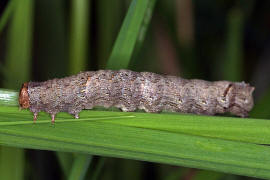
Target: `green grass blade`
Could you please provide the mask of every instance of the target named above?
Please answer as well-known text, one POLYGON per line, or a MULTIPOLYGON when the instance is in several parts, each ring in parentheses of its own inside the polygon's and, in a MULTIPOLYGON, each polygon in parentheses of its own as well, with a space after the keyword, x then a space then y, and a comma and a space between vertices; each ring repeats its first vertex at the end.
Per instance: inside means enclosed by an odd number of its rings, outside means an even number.
POLYGON ((97 180, 100 174, 105 163, 105 160, 107 160, 103 157, 101 157, 98 162, 97 166, 91 178, 91 180, 97 180))
POLYGON ((0 178, 3 179, 8 179, 17 180, 24 179, 24 150, 18 148, 8 147, 1 147, 0 150, 0 161, 1 159, 0 168, 0 178))
POLYGON ((204 179, 211 180, 217 180, 224 179, 224 175, 226 174, 211 171, 207 171, 203 170, 201 171, 200 171, 197 173, 195 175, 192 179, 193 180, 206 180, 204 179))
POLYGON ((138 36, 136 44, 134 53, 135 55, 136 56, 140 50, 143 44, 145 37, 147 33, 148 27, 152 18, 153 11, 156 3, 156 0, 149 0, 149 2, 145 13, 144 18, 141 25, 138 36))
POLYGON ((136 118, 125 120, 110 121, 110 123, 113 123, 135 127, 146 128, 165 131, 188 134, 192 135, 201 136, 212 138, 217 138, 229 140, 239 141, 260 144, 270 144, 270 129, 267 127, 270 127, 270 121, 268 120, 247 118, 226 117, 218 116, 201 116, 189 114, 180 114, 176 113, 168 114, 158 114, 140 113, 136 114, 136 118))
MULTIPOLYGON (((132 0, 130 6, 126 15, 120 31, 117 38, 115 42, 109 59, 106 66, 107 69, 117 69, 128 68, 129 63, 131 59, 132 53, 134 53, 135 46, 137 41, 140 46, 144 38, 145 33, 148 24, 151 18, 152 10, 154 6, 155 0, 132 0), (139 37, 141 33, 141 39, 139 37)), ((99 174, 99 170, 96 170, 93 178, 96 179, 99 174)), ((102 157, 101 161, 105 161, 102 157)), ((103 166, 103 162, 100 166, 103 166)))
POLYGON ((26 1, 15 0, 13 17, 9 29, 8 36, 9 34, 8 40, 8 44, 5 68, 6 72, 5 73, 4 86, 7 88, 13 88, 18 89, 22 83, 30 79, 31 55, 32 42, 32 38, 33 32, 32 34, 33 8, 33 0, 24 0, 26 1))
MULTIPOLYGON (((115 43, 111 54, 106 66, 107 69, 115 69, 128 68, 129 63, 131 59, 131 55, 134 54, 136 42, 137 44, 136 53, 140 48, 142 43, 152 15, 153 8, 155 4, 156 0, 145 0, 147 1, 139 0, 133 0, 130 5, 129 9, 115 43)), ((97 179, 104 163, 105 159, 102 157, 100 161, 103 163, 99 163, 99 168, 94 172, 93 179, 97 179)))
MULTIPOLYGON (((87 56, 88 42, 88 34, 89 12, 89 0, 72 0, 71 3, 72 10, 71 15, 71 21, 70 44, 70 53, 69 70, 69 74, 75 74, 86 69, 87 62, 86 60, 87 56)), ((69 177, 68 179, 83 179, 90 163, 91 155, 86 155, 78 154, 74 159, 69 177)), ((58 152, 59 156, 63 152, 58 152)), ((66 169, 65 165, 61 168, 66 169)))
POLYGON ((13 90, 5 89, 0 89, 0 105, 3 106, 18 106, 18 92, 13 90))
POLYGON ((27 111, 18 112, 17 108, 13 107, 0 107, 0 144, 18 147, 73 152, 78 152, 106 156, 133 159, 199 168, 262 178, 270 178, 270 158, 268 155, 270 152, 270 147, 254 144, 257 143, 269 144, 270 140, 267 128, 260 129, 262 125, 269 127, 270 123, 266 120, 261 120, 238 118, 214 117, 174 114, 122 113, 124 112, 94 111, 82 111, 80 120, 75 120, 69 115, 65 113, 58 114, 55 126, 51 125, 47 114, 41 113, 36 125, 32 123, 32 115, 27 111), (228 126, 235 127, 232 136, 224 137, 220 137, 219 133, 224 134, 223 129, 225 125, 225 133, 228 126), (179 131, 183 125, 184 128, 193 127, 189 132, 179 131), (210 133, 211 129, 219 124, 219 129, 213 130, 214 133, 210 133), (196 123, 197 129, 202 127, 201 134, 194 127, 196 123), (147 121, 150 121, 151 128, 147 127, 147 121), (208 131, 203 128, 208 126, 210 130, 208 131), (248 137, 243 138, 244 131, 248 137), (240 126, 248 127, 247 131, 240 126), (190 125, 186 124, 190 120, 192 121, 190 125), (250 128, 262 130, 259 132, 250 128), (215 119, 216 123, 211 127, 215 119), (174 121, 179 123, 174 125, 174 121), (143 123, 141 127, 137 125, 143 123), (135 121, 139 123, 134 125, 135 121), (225 139, 234 139, 232 140, 223 140, 225 139), (161 124, 159 128, 157 124, 161 124), (177 130, 173 129, 175 126, 177 130))
POLYGON ((97 11, 98 15, 97 14, 98 22, 97 24, 98 28, 98 40, 97 46, 95 49, 97 48, 98 58, 98 69, 104 69, 106 66, 107 61, 111 51, 116 34, 117 36, 119 25, 120 27, 121 23, 122 18, 121 18, 123 6, 123 1, 121 0, 107 1, 109 0, 101 0, 97 1, 97 7, 98 7, 97 11))
POLYGON ((244 15, 240 9, 233 8, 229 13, 228 16, 228 24, 227 41, 226 46, 224 63, 223 70, 224 70, 223 74, 224 74, 223 78, 228 80, 235 81, 242 81, 243 65, 243 37, 244 19, 244 15))
POLYGON ((69 70, 70 74, 75 74, 86 69, 86 67, 87 61, 86 63, 88 44, 88 38, 89 8, 89 1, 87 0, 71 0, 72 4, 71 5, 72 9, 71 18, 71 22, 70 43, 70 61, 69 70))
POLYGON ((85 179, 85 176, 89 165, 92 159, 92 156, 80 154, 79 155, 78 154, 76 158, 75 156, 75 160, 74 160, 72 169, 70 173, 69 180, 80 180, 85 179))
POLYGON ((8 20, 10 17, 14 8, 14 0, 10 0, 8 3, 8 5, 7 5, 5 10, 4 10, 3 14, 0 18, 0 33, 1 33, 8 21, 8 20))
POLYGON ((61 167, 63 172, 66 178, 67 177, 68 177, 70 173, 71 167, 73 161, 73 157, 71 153, 61 152, 57 152, 56 154, 61 167))
POLYGON ((146 12, 149 1, 150 0, 132 0, 126 16, 123 23, 115 43, 111 54, 107 64, 107 68, 114 69, 118 69, 128 67, 129 62, 135 46, 144 17, 146 12))
MULTIPOLYGON (((32 41, 33 9, 34 0, 27 0, 23 1, 17 0, 12 0, 9 5, 7 11, 8 11, 4 18, 8 18, 10 11, 12 11, 12 17, 8 31, 7 48, 7 52, 5 62, 3 86, 7 88, 11 88, 18 89, 22 83, 29 80, 31 74, 30 69, 32 41)), ((1 147, 1 152, 0 173, 1 179, 24 179, 24 149, 18 149, 5 147, 1 147)), ((15 91, 11 93, 7 91, 3 92, 1 100, 4 104, 12 103, 8 105, 14 105, 16 101, 10 101, 16 96, 15 91), (7 101, 3 102, 4 98, 7 101)))

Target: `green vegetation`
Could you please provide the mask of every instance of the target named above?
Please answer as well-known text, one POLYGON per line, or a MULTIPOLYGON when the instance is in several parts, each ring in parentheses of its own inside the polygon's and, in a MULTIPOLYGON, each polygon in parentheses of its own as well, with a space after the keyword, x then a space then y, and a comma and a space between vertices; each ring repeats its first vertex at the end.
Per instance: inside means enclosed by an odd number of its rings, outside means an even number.
MULTIPOLYGON (((57 2, 49 1, 43 4, 34 4, 34 0, 10 0, 0 18, 0 36, 7 36, 6 42, 5 60, 0 69, 4 78, 2 84, 5 89, 0 89, 0 155, 0 179, 25 179, 33 170, 27 161, 24 149, 31 149, 55 151, 57 159, 62 170, 61 176, 65 179, 99 179, 110 157, 128 159, 201 169, 192 179, 220 179, 226 177, 225 173, 270 179, 270 125, 269 103, 269 90, 262 96, 251 113, 251 118, 242 118, 218 116, 204 116, 165 112, 158 114, 139 112, 130 113, 115 111, 111 109, 93 110, 85 110, 80 113, 80 119, 75 119, 67 113, 59 113, 56 117, 56 124, 52 125, 48 114, 40 113, 36 124, 32 124, 33 115, 27 110, 18 111, 18 91, 13 89, 18 89, 23 82, 42 79, 43 75, 35 77, 37 69, 47 63, 34 61, 34 54, 41 51, 35 47, 33 39, 41 37, 33 35, 34 21, 35 7, 48 7, 55 5, 54 13, 60 17, 65 17, 63 8, 64 0, 57 2)), ((58 54, 65 52, 66 55, 60 56, 58 62, 50 62, 43 68, 49 73, 50 68, 63 67, 58 71, 50 74, 73 74, 82 70, 95 69, 102 67, 109 69, 145 69, 150 63, 152 71, 158 63, 159 53, 149 48, 149 52, 145 53, 145 47, 154 42, 147 34, 150 30, 159 27, 151 21, 155 7, 159 8, 159 13, 164 11, 169 17, 173 16, 171 4, 152 0, 131 0, 128 5, 124 7, 125 1, 117 0, 115 4, 102 0, 95 4, 85 0, 71 0, 68 22, 61 26, 55 28, 53 34, 67 34, 64 39, 68 43, 58 54), (92 20, 95 13, 99 15, 98 22, 92 20), (90 35, 96 30, 97 38, 90 35), (62 32, 67 26, 69 30, 62 32), (121 12, 125 15, 120 19, 121 12), (103 8, 108 11, 102 13, 103 8), (69 64, 62 66, 63 62, 69 64), (95 12, 95 8, 101 12, 95 12), (122 7, 127 10, 121 11, 122 7)), ((232 8, 228 11, 226 25, 226 42, 220 46, 223 53, 214 56, 222 56, 222 62, 214 67, 222 69, 221 77, 230 80, 240 80, 244 78, 243 37, 244 22, 247 18, 242 8, 237 6, 232 8)), ((182 43, 177 42, 175 32, 178 24, 174 24, 172 29, 166 31, 166 24, 162 26, 165 39, 160 39, 166 49, 173 54, 174 50, 167 47, 168 37, 173 39, 173 47, 183 48, 185 56, 180 57, 192 56, 184 60, 187 64, 187 59, 197 60, 195 55, 191 55, 194 50, 192 42, 182 43)), ((121 170, 115 173, 112 166, 104 177, 122 175, 127 168, 128 176, 139 177, 130 173, 143 173, 139 167, 131 160, 131 164, 119 163, 121 170)), ((164 179, 175 179, 184 178, 189 169, 179 168, 169 175, 163 175, 164 179)), ((192 71, 200 64, 196 62, 196 67, 189 67, 182 71, 188 76, 193 76, 192 71)), ((55 43, 54 48, 65 43, 50 39, 45 46, 55 43)), ((163 21, 168 22, 173 20, 166 17, 163 21)), ((167 172, 165 167, 158 167, 167 172)))

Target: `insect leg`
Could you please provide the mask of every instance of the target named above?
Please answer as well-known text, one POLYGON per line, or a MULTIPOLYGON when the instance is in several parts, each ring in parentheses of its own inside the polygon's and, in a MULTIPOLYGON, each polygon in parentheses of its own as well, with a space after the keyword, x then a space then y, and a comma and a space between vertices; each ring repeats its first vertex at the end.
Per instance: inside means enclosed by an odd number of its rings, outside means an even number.
POLYGON ((79 119, 79 114, 78 113, 74 115, 75 119, 79 119))
POLYGON ((55 122, 55 114, 51 114, 51 123, 54 124, 55 122))
POLYGON ((36 111, 34 114, 34 119, 33 117, 34 123, 36 123, 37 118, 38 114, 36 111))

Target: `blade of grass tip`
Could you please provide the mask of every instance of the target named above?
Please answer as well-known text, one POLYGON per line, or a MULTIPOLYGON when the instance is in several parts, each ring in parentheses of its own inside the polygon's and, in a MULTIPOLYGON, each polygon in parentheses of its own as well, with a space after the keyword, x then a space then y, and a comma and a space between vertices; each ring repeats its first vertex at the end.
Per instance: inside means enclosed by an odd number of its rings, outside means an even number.
POLYGON ((71 167, 73 161, 73 157, 71 153, 63 152, 58 152, 60 153, 56 153, 57 157, 63 172, 65 176, 66 179, 68 177, 70 173, 71 167))
POLYGON ((241 10, 237 8, 233 8, 230 12, 229 10, 228 19, 228 24, 227 41, 226 45, 225 56, 223 65, 223 78, 228 80, 235 81, 241 81, 242 79, 243 65, 243 37, 244 19, 244 15, 241 10))
POLYGON ((0 89, 0 106, 18 106, 18 92, 13 90, 5 89, 0 89))
POLYGON ((92 159, 92 156, 79 154, 78 157, 75 157, 70 174, 68 179, 71 180, 81 180, 86 178, 84 178, 86 174, 86 173, 92 159))
POLYGON ((70 43, 70 61, 69 70, 71 74, 74 74, 86 69, 86 66, 87 62, 86 62, 88 46, 88 34, 89 12, 89 6, 90 4, 88 0, 72 0, 71 3, 72 10, 71 13, 71 22, 70 43))
POLYGON ((0 18, 0 33, 1 33, 8 21, 8 20, 10 17, 14 8, 14 0, 10 0, 7 5, 2 16, 0 18))
POLYGON ((107 68, 114 69, 118 70, 116 69, 124 68, 128 67, 129 62, 135 46, 136 41, 137 41, 140 30, 147 8, 149 1, 150 0, 132 0, 126 16, 123 23, 119 33, 113 47, 113 49, 109 59, 107 63, 107 68))

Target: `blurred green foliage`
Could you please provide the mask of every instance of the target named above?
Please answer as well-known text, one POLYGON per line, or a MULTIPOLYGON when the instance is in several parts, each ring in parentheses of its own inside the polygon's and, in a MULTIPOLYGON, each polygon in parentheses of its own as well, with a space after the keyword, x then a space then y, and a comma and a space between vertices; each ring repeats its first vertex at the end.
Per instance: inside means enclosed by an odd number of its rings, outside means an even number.
MULTIPOLYGON (((44 80, 76 73, 83 70, 95 70, 103 68, 114 69, 127 68, 139 71, 149 71, 182 76, 188 78, 201 78, 209 80, 217 80, 224 79, 236 81, 247 81, 256 86, 255 107, 250 117, 270 119, 269 108, 270 104, 269 97, 270 77, 268 69, 270 69, 269 56, 269 12, 270 3, 266 1, 210 1, 201 0, 195 1, 185 0, 175 1, 135 0, 95 1, 79 0, 59 1, 47 0, 2 0, 0 4, 0 62, 1 84, 3 88, 18 89, 23 82, 31 80, 44 80), (266 79, 263 83, 257 79, 266 79)), ((56 177, 62 177, 72 179, 84 178, 93 179, 132 179, 219 179, 243 179, 243 177, 208 171, 190 169, 126 160, 100 158, 93 156, 65 153, 57 153, 59 163, 63 171, 52 172, 49 165, 44 164, 45 168, 39 168, 36 172, 47 172, 43 179, 52 179, 56 177)), ((37 179, 40 175, 30 174, 37 166, 29 157, 24 161, 26 156, 23 150, 1 146, 0 151, 0 177, 4 179, 37 179), (32 169, 27 168, 27 161, 30 161, 32 169)), ((18 105, 14 99, 18 92, 1 89, 0 94, 1 107, 18 105)), ((47 152, 45 157, 51 157, 53 153, 47 152)), ((48 163, 55 163, 56 158, 48 163)), ((252 135, 251 131, 244 131, 252 135)), ((38 155, 36 159, 42 159, 38 155)), ((265 144, 267 142, 256 142, 265 144)), ((230 130, 224 134, 229 134, 230 130)), ((35 154, 31 151, 27 153, 35 154)))

